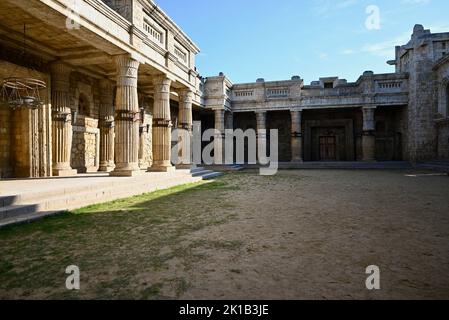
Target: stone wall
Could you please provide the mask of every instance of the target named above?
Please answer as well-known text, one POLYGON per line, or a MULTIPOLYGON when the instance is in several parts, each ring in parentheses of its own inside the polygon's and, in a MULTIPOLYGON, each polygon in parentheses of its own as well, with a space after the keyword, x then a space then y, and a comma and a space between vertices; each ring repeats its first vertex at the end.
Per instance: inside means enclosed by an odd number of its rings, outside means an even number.
POLYGON ((278 142, 278 153, 279 161, 286 162, 291 160, 291 116, 289 111, 281 111, 277 112, 267 112, 267 129, 268 145, 269 147, 270 140, 269 129, 277 129, 279 141, 278 142))
POLYGON ((82 116, 78 116, 75 127, 73 125, 72 151, 71 160, 71 165, 73 169, 77 169, 79 173, 94 172, 98 171, 99 167, 100 130, 98 128, 98 120, 82 116))
POLYGON ((144 115, 144 120, 141 125, 140 132, 140 139, 141 137, 139 152, 139 166, 142 170, 146 170, 151 167, 153 162, 152 141, 152 125, 153 117, 151 113, 147 111, 144 115))
POLYGON ((71 87, 71 92, 72 110, 77 113, 73 125, 72 151, 71 158, 71 166, 78 171, 78 173, 94 172, 98 171, 100 162, 100 136, 99 123, 100 91, 99 85, 97 81, 91 78, 78 73, 72 73, 70 81, 71 87))
POLYGON ((5 107, 0 107, 0 178, 3 178, 11 176, 11 165, 10 161, 11 153, 11 147, 10 116, 11 111, 5 107))
POLYGON ((437 122, 438 134, 438 159, 440 160, 444 160, 449 161, 449 119, 445 119, 437 122))
POLYGON ((5 78, 13 76, 20 77, 33 77, 43 80, 47 83, 47 89, 42 90, 40 93, 41 100, 45 103, 41 109, 32 111, 28 110, 10 110, 8 106, 0 106, 0 177, 40 177, 51 176, 51 113, 49 100, 51 83, 50 82, 50 77, 46 74, 24 68, 5 61, 0 61, 0 82, 5 78))

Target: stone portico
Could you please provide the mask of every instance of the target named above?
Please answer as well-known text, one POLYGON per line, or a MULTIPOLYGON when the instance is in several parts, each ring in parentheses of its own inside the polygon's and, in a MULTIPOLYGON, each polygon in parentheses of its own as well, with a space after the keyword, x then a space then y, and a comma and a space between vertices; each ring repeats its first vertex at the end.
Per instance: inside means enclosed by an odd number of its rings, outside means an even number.
MULTIPOLYGON (((202 108, 201 80, 195 66, 195 57, 200 50, 188 37, 162 10, 150 0, 111 1, 78 1, 75 9, 65 0, 42 1, 38 0, 7 1, 0 2, 0 29, 2 33, 0 60, 1 67, 0 80, 10 77, 31 75, 46 82, 47 88, 41 95, 45 106, 38 110, 15 110, 3 105, 0 111, 0 133, 1 149, 0 176, 4 178, 13 177, 29 177, 72 176, 80 173, 107 172, 114 176, 133 176, 145 171, 169 172, 174 170, 171 160, 171 131, 177 126, 192 132, 193 113, 202 108), (21 54, 24 36, 26 55, 21 54)), ((184 162, 185 168, 192 166, 189 156, 184 162)))

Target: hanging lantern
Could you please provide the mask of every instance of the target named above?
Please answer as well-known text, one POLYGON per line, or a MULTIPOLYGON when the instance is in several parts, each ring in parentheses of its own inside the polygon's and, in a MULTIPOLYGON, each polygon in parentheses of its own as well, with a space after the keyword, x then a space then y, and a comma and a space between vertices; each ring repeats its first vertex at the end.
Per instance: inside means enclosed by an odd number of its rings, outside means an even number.
MULTIPOLYGON (((32 109, 36 109, 42 107, 44 104, 40 96, 40 91, 46 88, 46 82, 33 77, 31 71, 27 69, 28 76, 22 77, 13 76, 17 69, 17 66, 11 77, 9 77, 3 80, 1 86, 1 104, 9 107, 13 109, 23 108, 32 109)), ((26 25, 24 25, 24 40, 22 56, 25 56, 26 52, 26 25)))
POLYGON ((3 103, 13 109, 24 108, 32 109, 36 109, 43 106, 44 103, 40 97, 40 91, 46 88, 46 84, 44 81, 32 78, 10 77, 11 78, 4 79, 2 83, 2 99, 3 103))

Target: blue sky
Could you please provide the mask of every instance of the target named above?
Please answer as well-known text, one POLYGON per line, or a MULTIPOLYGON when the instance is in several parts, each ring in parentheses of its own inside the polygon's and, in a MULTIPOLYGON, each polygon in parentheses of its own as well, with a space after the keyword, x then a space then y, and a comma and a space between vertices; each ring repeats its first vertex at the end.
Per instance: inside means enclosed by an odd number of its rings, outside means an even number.
POLYGON ((155 0, 158 4, 192 39, 202 49, 197 58, 197 66, 202 76, 211 76, 223 71, 234 83, 251 82, 264 77, 267 81, 289 79, 293 75, 299 75, 308 83, 321 77, 337 76, 354 82, 364 70, 371 70, 377 73, 394 72, 394 68, 385 62, 394 58, 394 45, 405 44, 410 37, 414 24, 419 23, 435 32, 449 31, 449 1, 443 0, 275 0, 155 0), (378 6, 380 21, 379 29, 366 27, 366 21, 376 11, 365 12, 370 5, 378 6))

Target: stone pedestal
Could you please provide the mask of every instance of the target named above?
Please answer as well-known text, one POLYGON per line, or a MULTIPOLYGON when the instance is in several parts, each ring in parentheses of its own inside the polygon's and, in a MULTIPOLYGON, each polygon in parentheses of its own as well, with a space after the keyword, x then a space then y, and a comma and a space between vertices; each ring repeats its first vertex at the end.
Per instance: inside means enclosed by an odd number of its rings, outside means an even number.
POLYGON ((53 156, 53 176, 72 176, 77 174, 77 171, 72 169, 70 164, 72 143, 72 118, 70 106, 70 98, 69 94, 70 86, 70 76, 71 70, 67 65, 58 62, 53 64, 51 67, 52 79, 52 126, 53 156))
POLYGON ((100 82, 101 93, 100 118, 99 124, 100 128, 100 166, 99 171, 104 172, 109 172, 113 171, 115 167, 114 158, 114 119, 113 86, 110 81, 105 79, 100 82))
POLYGON ((301 117, 301 111, 293 110, 291 112, 291 148, 292 162, 296 162, 299 163, 303 162, 302 151, 302 140, 301 117))
POLYGON ((216 132, 214 138, 214 164, 216 165, 220 165, 224 163, 224 151, 225 147, 224 140, 225 129, 224 118, 225 110, 223 109, 219 109, 215 110, 215 128, 216 132))
POLYGON ((130 58, 128 55, 116 56, 117 78, 116 109, 115 116, 115 169, 109 174, 112 176, 133 176, 140 173, 138 162, 139 136, 139 126, 140 116, 138 100, 137 83, 139 62, 130 58))
POLYGON ((153 82, 154 84, 154 97, 153 120, 153 126, 152 130, 153 138, 153 164, 149 171, 160 172, 169 172, 175 170, 171 163, 171 130, 172 126, 170 108, 170 90, 171 80, 164 75, 163 76, 155 77, 153 82))
POLYGON ((362 145, 363 161, 371 162, 376 161, 375 156, 375 145, 376 141, 375 134, 375 120, 374 118, 376 107, 362 107, 363 115, 363 128, 362 145))

